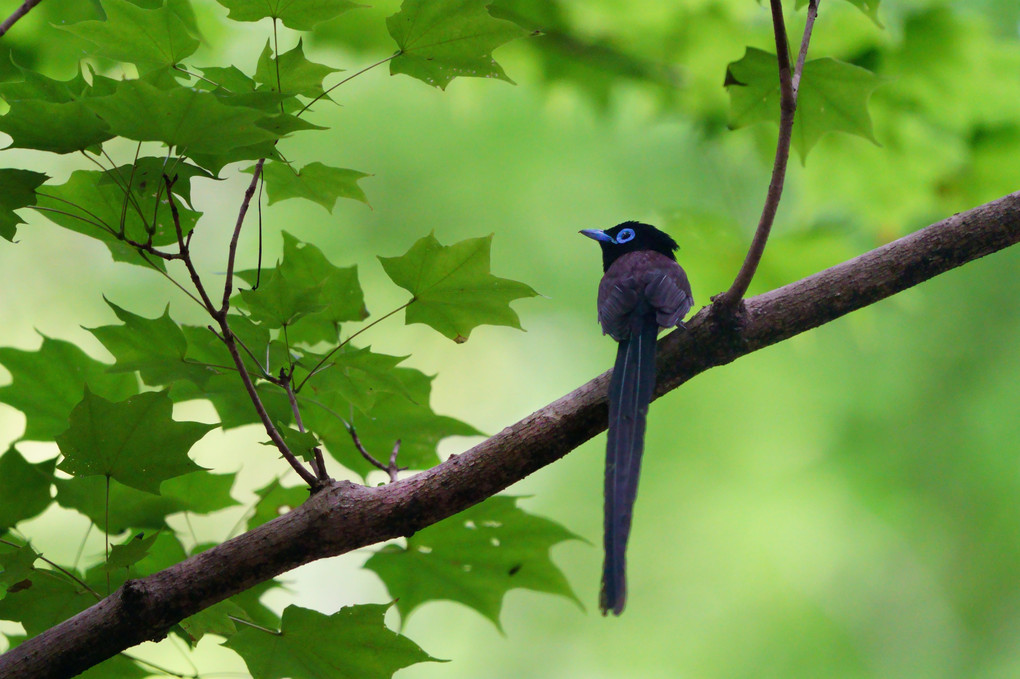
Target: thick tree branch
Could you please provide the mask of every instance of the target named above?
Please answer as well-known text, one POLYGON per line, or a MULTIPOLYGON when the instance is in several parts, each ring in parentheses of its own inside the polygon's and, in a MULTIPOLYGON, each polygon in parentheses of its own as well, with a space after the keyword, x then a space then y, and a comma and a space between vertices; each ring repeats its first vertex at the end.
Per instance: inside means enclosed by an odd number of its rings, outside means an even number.
MULTIPOLYGON (((129 582, 103 601, 0 656, 0 679, 69 677, 144 640, 161 639, 176 622, 249 587, 310 561, 340 554, 398 536, 406 536, 477 503, 560 458, 606 428, 607 372, 464 453, 426 472, 377 488, 334 481, 294 511, 149 577, 129 582)), ((843 316, 975 259, 1020 242, 1020 196, 1019 192, 947 219, 815 275, 747 300, 735 322, 705 308, 686 327, 660 340, 657 395, 668 392, 698 374, 843 316)))

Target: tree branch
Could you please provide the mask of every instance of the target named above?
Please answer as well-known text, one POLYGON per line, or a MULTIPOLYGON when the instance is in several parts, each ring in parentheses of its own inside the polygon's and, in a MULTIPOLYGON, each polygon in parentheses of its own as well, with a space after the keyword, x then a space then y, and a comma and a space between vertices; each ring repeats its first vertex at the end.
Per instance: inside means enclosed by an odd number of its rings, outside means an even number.
POLYGON ((756 272, 776 216, 783 189, 790 150, 797 100, 797 91, 815 17, 817 13, 817 0, 811 0, 795 73, 791 73, 788 39, 780 0, 771 0, 771 9, 776 47, 780 88, 780 117, 776 151, 772 174, 758 225, 747 255, 730 288, 713 300, 720 311, 734 310, 745 294, 756 272))
POLYGON ((11 14, 0 26, 0 37, 6 34, 13 26, 16 22, 28 14, 29 11, 41 2, 41 0, 25 0, 20 7, 11 14))
MULTIPOLYGON (((180 620, 252 586, 301 565, 420 530, 481 501, 556 460, 605 429, 607 416, 606 391, 610 376, 607 372, 464 453, 431 469, 385 486, 366 487, 346 482, 332 482, 294 511, 144 579, 130 581, 110 596, 76 616, 19 645, 0 658, 0 679, 69 677, 145 640, 160 640, 180 620)), ((747 300, 733 323, 731 315, 722 318, 709 307, 700 311, 683 330, 671 333, 659 341, 657 396, 668 392, 698 374, 828 322, 978 258, 1020 242, 1020 196, 1018 192, 940 222, 817 274, 747 300)))

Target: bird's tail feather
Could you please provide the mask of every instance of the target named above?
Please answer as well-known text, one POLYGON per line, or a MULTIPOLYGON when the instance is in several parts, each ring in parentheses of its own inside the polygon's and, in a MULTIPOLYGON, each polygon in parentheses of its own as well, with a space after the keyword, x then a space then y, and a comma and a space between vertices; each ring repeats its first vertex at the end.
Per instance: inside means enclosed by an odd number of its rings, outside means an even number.
POLYGON ((620 343, 609 389, 609 422, 605 476, 605 504, 604 527, 605 553, 600 601, 600 606, 604 615, 610 611, 619 616, 626 602, 625 551, 631 525, 632 511, 636 495, 648 408, 655 385, 655 356, 658 325, 655 314, 635 315, 629 339, 620 343))

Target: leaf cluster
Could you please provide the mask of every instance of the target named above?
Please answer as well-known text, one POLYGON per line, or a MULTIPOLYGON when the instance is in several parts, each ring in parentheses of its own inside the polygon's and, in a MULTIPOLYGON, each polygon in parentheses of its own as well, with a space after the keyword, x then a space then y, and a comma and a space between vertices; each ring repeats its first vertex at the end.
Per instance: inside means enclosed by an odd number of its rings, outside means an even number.
MULTIPOLYGON (((20 441, 53 442, 59 456, 32 462, 14 445, 0 459, 0 619, 21 622, 29 638, 96 603, 130 578, 145 577, 207 548, 176 528, 174 517, 206 515, 233 508, 243 512, 240 527, 251 529, 302 503, 310 491, 284 482, 287 466, 243 506, 236 471, 201 468, 192 458, 194 445, 212 431, 255 425, 266 431, 273 449, 315 489, 337 472, 364 478, 390 454, 390 474, 437 465, 437 443, 449 436, 479 436, 477 428, 431 409, 432 377, 358 341, 362 332, 404 310, 406 323, 422 323, 461 343, 481 324, 521 327, 510 301, 537 294, 528 286, 490 274, 491 235, 445 246, 430 234, 399 256, 381 258, 383 269, 409 296, 402 306, 371 319, 356 265, 337 266, 317 247, 283 231, 283 256, 273 266, 237 267, 237 246, 249 204, 264 183, 269 205, 288 199, 307 199, 332 212, 338 198, 369 202, 359 182, 369 174, 319 162, 295 163, 285 155, 289 138, 327 130, 309 119, 317 108, 329 106, 342 69, 307 57, 304 33, 359 6, 351 2, 221 0, 230 21, 250 22, 267 36, 264 50, 253 64, 206 64, 199 20, 188 0, 100 0, 95 13, 52 29, 86 47, 71 79, 53 78, 12 59, 0 78, 0 128, 14 148, 64 156, 77 165, 63 181, 30 169, 0 168, 0 235, 14 243, 27 207, 77 237, 102 241, 115 260, 157 271, 205 311, 209 324, 182 323, 168 303, 160 314, 134 312, 107 300, 116 323, 88 329, 114 359, 100 362, 69 342, 45 336, 37 349, 0 348, 0 362, 12 377, 0 390, 0 401, 22 412, 26 424, 20 441), (195 197, 220 179, 240 172, 252 174, 227 255, 227 275, 221 294, 211 289, 223 279, 200 270, 193 255, 217 228, 195 197), (54 505, 82 515, 106 543, 100 555, 88 551, 73 563, 58 563, 36 550, 20 526, 54 505), (183 421, 174 414, 178 403, 208 401, 217 415, 212 422, 183 421)), ((291 605, 280 615, 259 603, 260 596, 280 583, 269 582, 180 622, 172 631, 191 646, 210 632, 224 638, 256 677, 389 676, 402 666, 435 659, 383 624, 384 605, 349 606, 329 615, 291 605)), ((390 69, 445 88, 456 75, 507 78, 491 51, 525 31, 488 13, 483 2, 407 2, 387 23, 395 44, 390 69)), ((493 586, 485 572, 504 568, 505 551, 479 556, 474 574, 451 563, 409 573, 388 585, 394 599, 414 591, 417 603, 447 597, 436 584, 456 577, 480 593, 493 586)), ((574 595, 546 552, 571 534, 562 531, 534 548, 510 545, 524 575, 501 585, 574 595)), ((516 508, 500 520, 522 541, 547 523, 516 508)), ((475 534, 454 523, 433 528, 451 544, 471 545, 475 534)), ((104 671, 139 677, 141 667, 126 655, 104 663, 104 671)), ((498 624, 498 599, 467 601, 498 624)))

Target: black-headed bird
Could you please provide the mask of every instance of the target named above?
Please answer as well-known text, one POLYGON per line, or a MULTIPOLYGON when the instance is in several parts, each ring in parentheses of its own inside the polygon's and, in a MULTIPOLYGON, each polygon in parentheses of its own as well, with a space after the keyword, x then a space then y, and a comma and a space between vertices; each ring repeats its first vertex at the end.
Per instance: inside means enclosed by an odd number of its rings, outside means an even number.
POLYGON ((647 415, 656 380, 655 360, 657 335, 660 329, 680 326, 693 304, 692 292, 685 272, 675 259, 676 243, 670 236, 652 226, 637 222, 626 222, 604 231, 590 229, 579 232, 599 242, 602 252, 604 274, 599 285, 597 301, 598 320, 604 332, 620 343, 609 387, 609 417, 605 474, 604 543, 605 552, 600 599, 602 613, 621 614, 626 600, 625 554, 637 488, 647 415))

